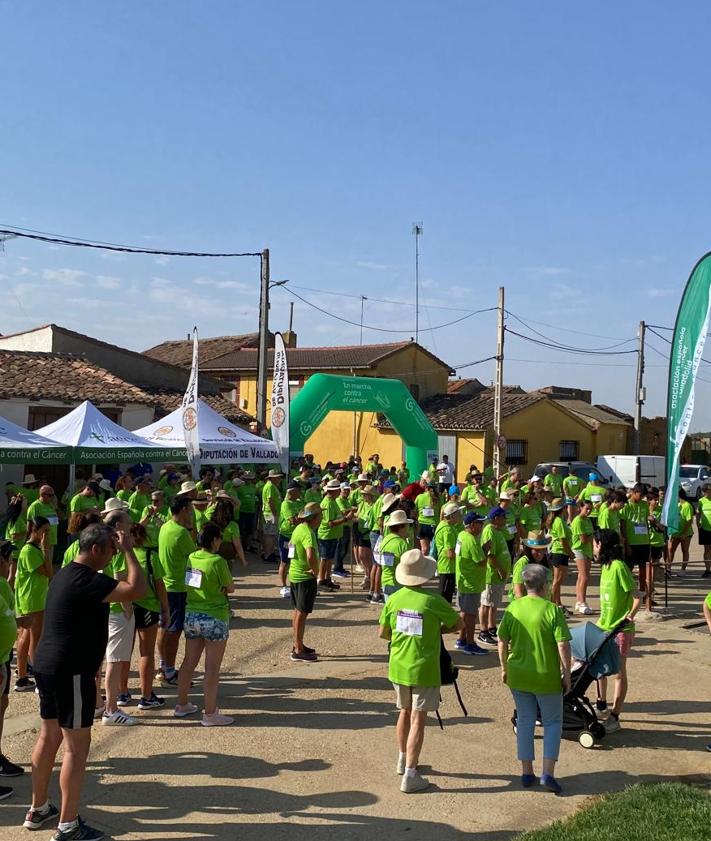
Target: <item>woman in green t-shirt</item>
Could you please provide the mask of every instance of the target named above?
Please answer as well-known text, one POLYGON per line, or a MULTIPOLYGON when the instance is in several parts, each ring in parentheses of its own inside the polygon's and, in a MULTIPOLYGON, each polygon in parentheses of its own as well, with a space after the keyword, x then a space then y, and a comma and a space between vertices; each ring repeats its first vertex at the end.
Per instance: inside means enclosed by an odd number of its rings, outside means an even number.
MULTIPOLYGON (((619 717, 628 689, 626 663, 635 633, 634 617, 640 607, 642 594, 638 589, 630 568, 622 559, 624 553, 619 536, 614 530, 604 529, 596 531, 593 544, 595 556, 601 565, 600 590, 601 613, 597 625, 605 631, 612 631, 627 620, 622 629, 615 637, 621 656, 621 670, 615 677, 614 701, 609 718, 605 725, 607 732, 614 732, 620 728, 619 717)), ((607 679, 603 678, 598 681, 598 692, 597 709, 602 712, 607 709, 606 695, 607 679)))
POLYGON ((572 534, 571 529, 566 519, 566 501, 560 498, 552 499, 549 506, 546 527, 551 538, 550 555, 550 561, 553 572, 553 580, 551 594, 551 599, 553 603, 561 607, 566 615, 570 615, 570 611, 561 604, 561 590, 568 573, 569 561, 574 558, 572 547, 572 534))
POLYGON ((418 528, 417 535, 421 551, 428 556, 436 527, 439 522, 442 503, 436 488, 433 484, 415 498, 415 503, 418 528))
POLYGON ((205 668, 203 688, 204 700, 204 712, 201 724, 205 726, 225 726, 233 723, 234 719, 230 716, 222 715, 217 708, 217 698, 220 669, 229 636, 229 609, 228 594, 235 590, 226 560, 218 554, 222 541, 222 531, 216 523, 208 522, 197 537, 198 550, 189 555, 185 578, 187 596, 184 626, 185 644, 185 657, 179 670, 178 689, 178 701, 174 713, 176 717, 184 717, 197 712, 197 706, 187 701, 192 677, 204 651, 205 655, 205 668))
POLYGON ((15 582, 15 608, 19 626, 24 629, 22 642, 18 645, 17 658, 17 671, 18 677, 15 688, 19 691, 34 688, 34 683, 27 678, 27 657, 33 662, 36 648, 42 633, 44 612, 49 583, 52 573, 52 564, 50 552, 47 544, 50 526, 49 520, 41 515, 28 520, 27 541, 19 552, 15 582))
POLYGON ((214 509, 210 514, 208 521, 216 524, 222 530, 222 541, 218 553, 228 562, 237 557, 244 568, 247 564, 241 540, 239 527, 236 521, 235 509, 232 500, 220 496, 216 501, 214 509))
POLYGON ((364 573, 364 578, 361 586, 363 590, 367 592, 366 601, 370 601, 380 593, 380 568, 373 564, 373 555, 370 534, 373 528, 374 516, 373 511, 375 496, 375 491, 372 485, 367 484, 360 491, 360 498, 357 510, 357 518, 354 522, 353 531, 356 558, 364 573))
POLYGON ((522 552, 512 568, 512 581, 509 596, 510 602, 524 597, 526 593, 523 581, 523 571, 528 564, 534 563, 545 567, 548 571, 548 577, 550 582, 551 574, 549 560, 549 547, 551 543, 551 538, 546 536, 542 530, 536 530, 528 533, 526 537, 522 542, 523 546, 522 552))
POLYGON ((583 615, 591 615, 594 611, 587 605, 586 598, 592 563, 593 551, 593 536, 594 524, 591 517, 592 503, 587 499, 581 499, 579 503, 579 512, 571 524, 572 548, 578 572, 576 584, 576 601, 574 612, 583 615))
POLYGON ((689 552, 691 539, 693 535, 694 509, 688 500, 687 495, 683 488, 679 488, 678 494, 679 498, 678 506, 679 512, 679 520, 677 530, 670 534, 668 551, 669 553, 668 568, 671 569, 677 548, 681 547, 682 560, 681 565, 681 572, 684 573, 689 563, 689 552))

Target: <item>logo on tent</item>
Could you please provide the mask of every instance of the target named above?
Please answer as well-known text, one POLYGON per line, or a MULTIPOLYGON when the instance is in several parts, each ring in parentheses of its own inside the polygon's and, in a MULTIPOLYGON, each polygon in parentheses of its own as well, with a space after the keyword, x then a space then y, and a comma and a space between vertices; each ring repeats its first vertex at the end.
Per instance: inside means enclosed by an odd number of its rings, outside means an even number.
POLYGON ((218 426, 217 430, 225 437, 233 438, 236 437, 236 433, 232 430, 224 426, 218 426))
POLYGON ((159 428, 154 432, 154 437, 164 437, 168 435, 172 432, 173 428, 170 424, 159 428))
POLYGON ((90 439, 95 439, 99 441, 99 442, 103 444, 105 443, 104 438, 103 436, 93 431, 92 431, 89 436, 90 439))
POLYGON ((190 431, 196 428, 198 422, 197 413, 195 409, 191 408, 184 409, 183 418, 183 425, 185 430, 190 431))
POLYGON ((273 426, 278 428, 282 426, 285 421, 285 414, 284 410, 280 407, 276 407, 273 411, 271 417, 271 422, 273 426))

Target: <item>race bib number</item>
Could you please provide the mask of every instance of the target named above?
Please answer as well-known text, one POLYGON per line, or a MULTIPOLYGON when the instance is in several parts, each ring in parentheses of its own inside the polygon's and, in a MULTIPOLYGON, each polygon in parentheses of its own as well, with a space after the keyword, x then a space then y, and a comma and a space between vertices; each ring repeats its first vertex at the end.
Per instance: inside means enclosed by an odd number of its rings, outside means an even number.
POLYGON ((372 549, 375 561, 380 565, 382 565, 381 547, 382 537, 379 535, 372 549))
POLYGON ((381 556, 381 561, 383 566, 392 567, 394 566, 395 558, 394 553, 384 552, 381 556))
POLYGON ((434 515, 434 509, 430 507, 427 507, 422 509, 422 515, 426 517, 433 517, 434 515))
POLYGON ((514 535, 517 533, 517 529, 515 525, 509 525, 507 528, 508 532, 510 535, 514 535))
POLYGON ((293 559, 296 555, 295 548, 294 544, 290 543, 288 546, 288 557, 289 559, 293 559))
POLYGON ((455 553, 458 557, 461 553, 461 541, 457 540, 455 548, 455 553))
POLYGON ((634 534, 640 536, 646 536, 648 533, 648 529, 646 525, 642 524, 635 524, 634 529, 634 534))
POLYGON ((186 585, 193 588, 201 588, 203 572, 200 569, 189 568, 186 570, 185 581, 186 585))
POLYGON ((59 520, 58 516, 50 516, 46 519, 48 519, 50 525, 53 526, 57 526, 59 522, 59 520))
POLYGON ((396 623, 396 631, 409 636, 422 637, 423 633, 423 614, 413 611, 402 610, 397 612, 396 623))
POLYGON ((602 496, 599 494, 592 494, 590 498, 593 503, 596 504, 600 503, 602 500, 602 496))

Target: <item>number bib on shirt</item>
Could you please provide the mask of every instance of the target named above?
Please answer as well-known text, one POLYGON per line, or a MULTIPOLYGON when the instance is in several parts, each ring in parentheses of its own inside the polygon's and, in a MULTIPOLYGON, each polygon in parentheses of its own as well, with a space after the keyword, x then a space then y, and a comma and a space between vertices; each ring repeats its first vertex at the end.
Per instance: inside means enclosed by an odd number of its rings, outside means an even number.
POLYGON ((423 633, 423 617, 421 613, 413 611, 402 610, 397 612, 396 623, 396 630, 401 633, 411 636, 422 637, 423 633))
POLYGON ((509 525, 507 528, 509 534, 514 536, 517 532, 516 526, 514 525, 509 525))
POLYGON ((295 548, 294 544, 290 543, 288 546, 288 558, 292 560, 295 556, 295 548))
POLYGON ((648 534, 648 527, 643 524, 635 524, 634 529, 634 533, 639 536, 643 536, 648 534))
POLYGON ((395 557, 393 553, 385 552, 381 554, 381 562, 383 566, 392 567, 394 566, 395 557))
POLYGON ((601 502, 603 497, 599 494, 592 494, 590 498, 592 502, 592 503, 597 504, 601 502))
POLYGON ((422 509, 422 516, 429 517, 433 517, 434 515, 434 509, 430 507, 427 507, 422 509))
POLYGON ((201 588, 203 572, 199 569, 187 568, 185 576, 185 585, 195 588, 201 588))

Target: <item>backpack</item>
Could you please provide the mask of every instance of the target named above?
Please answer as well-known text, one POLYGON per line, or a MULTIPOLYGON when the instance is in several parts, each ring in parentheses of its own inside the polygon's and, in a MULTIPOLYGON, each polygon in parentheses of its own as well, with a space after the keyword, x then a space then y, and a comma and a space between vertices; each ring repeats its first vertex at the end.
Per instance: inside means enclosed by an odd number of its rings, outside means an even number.
MULTIPOLYGON (((454 687, 458 702, 465 717, 468 717, 468 712, 464 704, 458 687, 457 680, 459 673, 459 668, 454 665, 450 654, 445 646, 443 638, 441 638, 440 653, 440 673, 441 685, 446 686, 453 685, 454 687)), ((436 712, 437 718, 441 729, 444 729, 441 717, 438 710, 436 712)))

